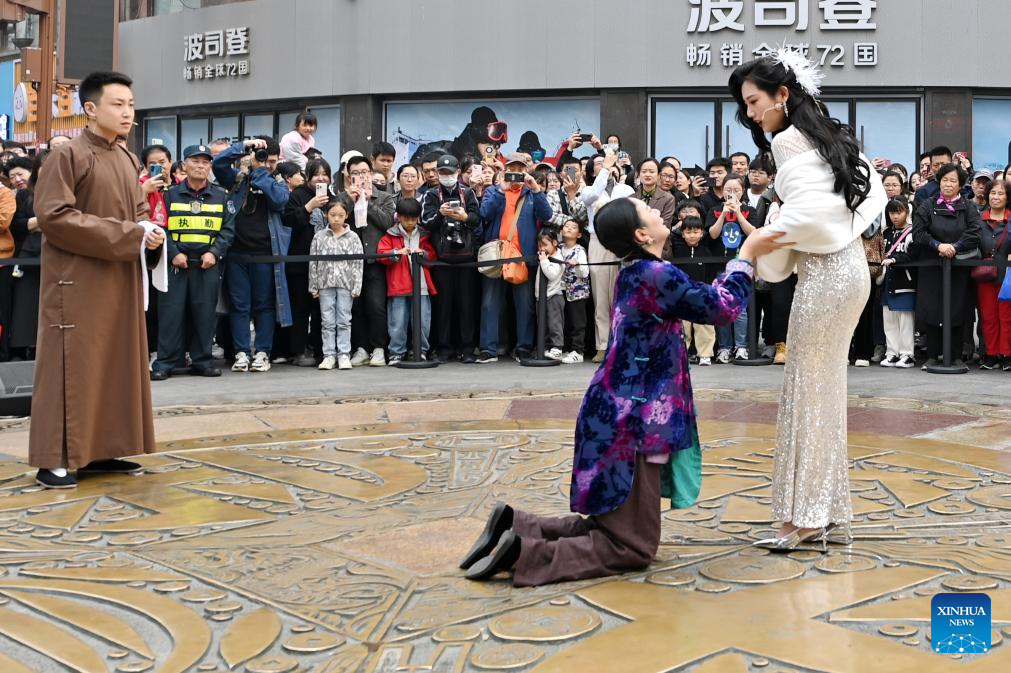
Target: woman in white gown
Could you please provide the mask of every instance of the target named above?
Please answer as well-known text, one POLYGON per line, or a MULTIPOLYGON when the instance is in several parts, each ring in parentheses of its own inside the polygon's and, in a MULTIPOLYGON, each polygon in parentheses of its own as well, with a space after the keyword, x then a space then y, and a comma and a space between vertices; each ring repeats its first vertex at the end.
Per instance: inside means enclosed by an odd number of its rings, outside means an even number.
POLYGON ((858 145, 850 129, 829 116, 827 108, 818 99, 821 74, 801 53, 785 49, 739 67, 730 78, 730 88, 739 106, 738 121, 750 128, 759 150, 773 152, 777 166, 775 189, 781 204, 766 227, 786 233, 782 240, 795 245, 759 259, 756 274, 769 282, 780 282, 796 271, 799 275, 788 328, 789 352, 778 414, 773 479, 773 518, 782 523, 777 536, 756 545, 785 552, 808 540, 848 542, 852 512, 849 491, 847 441, 847 372, 849 344, 870 290, 866 260, 860 236, 882 212, 886 199, 880 179, 858 145))

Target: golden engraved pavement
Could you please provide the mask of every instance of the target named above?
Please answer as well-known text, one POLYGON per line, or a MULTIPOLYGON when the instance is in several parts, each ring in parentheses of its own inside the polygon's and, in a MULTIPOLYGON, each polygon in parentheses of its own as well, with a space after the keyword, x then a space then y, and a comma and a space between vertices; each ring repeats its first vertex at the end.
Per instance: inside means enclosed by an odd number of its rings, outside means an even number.
POLYGON ((771 555, 748 545, 774 529, 768 518, 774 427, 714 420, 700 424, 705 447, 703 491, 696 507, 665 512, 659 558, 647 571, 620 577, 515 591, 505 580, 471 584, 455 567, 500 499, 541 514, 567 514, 573 420, 490 421, 438 422, 346 432, 283 431, 210 445, 203 439, 175 442, 170 451, 145 458, 146 475, 88 478, 71 492, 41 491, 18 463, 0 464, 0 672, 46 671, 182 673, 192 671, 362 673, 491 671, 657 673, 673 670, 725 673, 761 670, 860 673, 871 671, 1011 671, 1011 567, 1011 454, 953 442, 855 432, 850 434, 851 486, 855 516, 853 546, 771 555), (985 591, 993 598, 993 649, 987 655, 937 655, 930 650, 929 601, 938 591, 985 591))

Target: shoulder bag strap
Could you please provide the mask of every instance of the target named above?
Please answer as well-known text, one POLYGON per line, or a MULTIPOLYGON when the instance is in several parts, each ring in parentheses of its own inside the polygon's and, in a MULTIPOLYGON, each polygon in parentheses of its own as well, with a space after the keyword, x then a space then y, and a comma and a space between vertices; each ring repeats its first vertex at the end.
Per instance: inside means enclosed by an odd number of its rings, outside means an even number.
POLYGON ((520 218, 525 201, 525 195, 522 195, 518 201, 516 207, 513 221, 510 228, 508 236, 506 240, 513 241, 517 233, 518 223, 519 218, 520 218))
POLYGON ((907 236, 911 233, 912 227, 911 225, 907 225, 901 236, 895 241, 885 255, 885 258, 889 258, 892 254, 907 236))

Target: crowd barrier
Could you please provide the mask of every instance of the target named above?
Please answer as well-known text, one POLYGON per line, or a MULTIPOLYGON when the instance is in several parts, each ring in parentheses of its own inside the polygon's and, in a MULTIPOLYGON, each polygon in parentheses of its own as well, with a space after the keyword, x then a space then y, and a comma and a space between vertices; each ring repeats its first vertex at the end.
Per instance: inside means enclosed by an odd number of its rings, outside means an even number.
MULTIPOLYGON (((437 260, 428 260, 421 252, 411 254, 416 262, 411 264, 413 289, 412 300, 412 325, 413 361, 403 361, 396 366, 403 368, 431 368, 439 365, 436 361, 422 361, 420 350, 421 309, 420 302, 420 275, 422 266, 437 267, 473 268, 505 265, 509 263, 524 262, 530 265, 537 265, 541 278, 537 309, 537 333, 535 350, 532 357, 521 360, 521 365, 539 367, 559 365, 558 361, 545 358, 547 280, 539 268, 537 255, 528 255, 489 261, 451 264, 437 260)), ((937 374, 962 374, 968 371, 968 366, 954 366, 952 357, 951 312, 951 274, 953 268, 991 266, 1001 269, 1011 265, 1005 258, 996 260, 939 258, 892 265, 892 268, 924 268, 941 266, 942 273, 943 361, 937 365, 928 367, 926 371, 937 374)), ((374 261, 379 259, 400 257, 395 254, 303 255, 276 255, 250 256, 237 254, 228 256, 227 261, 246 263, 307 263, 313 261, 374 261)), ((749 299, 748 320, 748 347, 750 358, 746 360, 733 360, 734 364, 749 366, 771 365, 772 359, 757 357, 757 314, 755 292, 749 299)), ((0 258, 0 267, 11 266, 31 267, 40 266, 41 258, 0 258)), ((692 258, 692 263, 711 264, 725 264, 731 258, 721 257, 692 258)), ((586 263, 586 266, 618 266, 620 261, 586 263)), ((562 260, 551 258, 552 263, 565 264, 562 260)), ((872 266, 880 266, 879 263, 868 262, 872 266)))

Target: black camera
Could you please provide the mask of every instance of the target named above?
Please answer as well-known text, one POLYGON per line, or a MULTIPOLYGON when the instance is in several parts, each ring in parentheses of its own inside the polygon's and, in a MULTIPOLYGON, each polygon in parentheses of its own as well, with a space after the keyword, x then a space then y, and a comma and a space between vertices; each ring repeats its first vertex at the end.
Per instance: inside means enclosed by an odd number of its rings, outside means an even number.
POLYGON ((446 226, 445 237, 452 246, 457 247, 463 247, 465 244, 460 227, 459 227, 457 222, 446 221, 446 226))
POLYGON ((256 161, 260 163, 265 163, 269 157, 267 150, 262 148, 257 149, 251 148, 248 149, 247 154, 252 154, 256 161))

